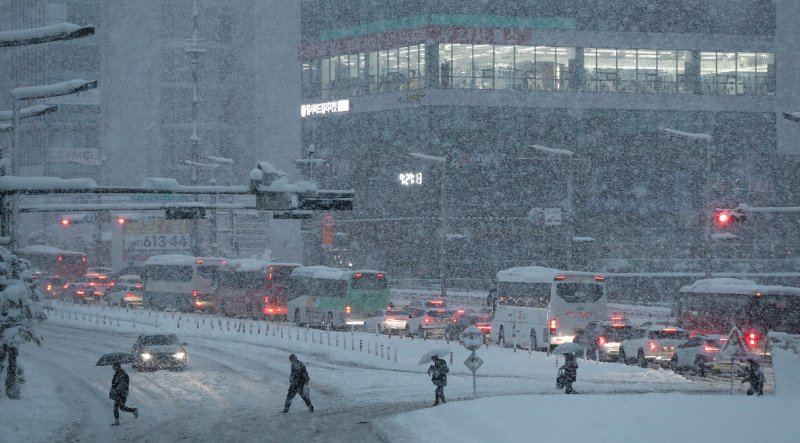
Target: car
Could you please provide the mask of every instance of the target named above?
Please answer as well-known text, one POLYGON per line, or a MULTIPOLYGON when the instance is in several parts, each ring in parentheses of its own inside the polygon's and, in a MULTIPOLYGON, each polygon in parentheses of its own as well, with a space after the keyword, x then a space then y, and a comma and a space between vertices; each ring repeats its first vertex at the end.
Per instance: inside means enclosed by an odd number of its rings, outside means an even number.
POLYGON ((461 333, 467 328, 476 324, 478 318, 476 314, 472 313, 465 313, 465 314, 454 317, 447 325, 445 329, 445 336, 448 341, 459 341, 460 343, 461 333))
POLYGON ((144 283, 141 277, 137 275, 120 275, 116 280, 114 288, 109 292, 107 297, 109 306, 134 307, 142 306, 142 290, 144 283))
POLYGON ((617 321, 590 321, 584 329, 575 336, 573 342, 583 346, 586 352, 587 358, 595 358, 599 361, 620 361, 619 355, 620 347, 623 340, 632 336, 632 332, 636 329, 631 325, 617 321))
POLYGON ((442 309, 428 309, 421 315, 416 315, 409 318, 406 324, 406 335, 410 335, 415 334, 420 337, 424 337, 434 331, 444 333, 446 328, 456 317, 455 311, 442 309))
POLYGON ((59 299, 67 282, 65 278, 52 276, 38 276, 34 281, 36 287, 43 295, 46 299, 59 299))
POLYGON ((186 350, 186 343, 180 342, 176 334, 169 333, 165 334, 143 334, 139 335, 132 348, 131 354, 133 359, 132 366, 139 371, 157 370, 164 368, 172 370, 185 370, 188 365, 188 354, 186 350))
POLYGON ((727 336, 723 335, 714 334, 712 335, 696 335, 677 347, 671 361, 672 368, 676 372, 690 372, 704 377, 708 371, 718 369, 717 363, 728 359, 721 356, 721 351, 727 341, 727 336))
POLYGON ((630 335, 620 343, 618 359, 622 362, 629 363, 635 363, 642 367, 647 367, 651 361, 665 367, 669 366, 677 346, 688 340, 688 333, 679 327, 667 325, 651 325, 651 326, 635 328, 630 331, 630 335))
POLYGON ((66 284, 61 296, 63 300, 64 298, 72 300, 75 303, 85 304, 90 303, 96 303, 106 300, 104 291, 100 288, 93 286, 89 280, 79 280, 77 281, 66 284))
POLYGON ((368 332, 391 333, 405 330, 406 325, 410 315, 408 311, 400 309, 387 308, 375 311, 364 321, 364 329, 368 332))

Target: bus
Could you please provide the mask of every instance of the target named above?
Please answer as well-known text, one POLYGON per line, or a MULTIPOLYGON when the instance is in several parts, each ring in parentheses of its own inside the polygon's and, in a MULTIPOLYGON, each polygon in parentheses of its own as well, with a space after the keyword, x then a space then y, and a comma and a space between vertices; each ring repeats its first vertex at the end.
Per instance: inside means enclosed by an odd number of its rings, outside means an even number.
POLYGON ((767 332, 774 331, 800 333, 800 288, 775 285, 763 285, 750 280, 731 278, 712 278, 698 280, 691 284, 680 288, 674 306, 677 324, 692 335, 729 334, 735 326, 743 334, 744 344, 747 351, 763 355, 769 354, 767 332))
POLYGON ((362 325, 369 314, 377 310, 386 308, 390 303, 390 294, 388 276, 384 272, 372 270, 353 270, 320 266, 305 266, 294 269, 289 280, 289 293, 288 307, 289 319, 299 325, 304 325, 337 328, 348 326, 362 325))
POLYGON ((288 280, 293 270, 302 265, 298 263, 283 263, 266 261, 254 259, 234 259, 219 268, 215 276, 213 296, 209 299, 215 313, 228 316, 282 320, 286 318, 288 296, 287 292, 288 280))
POLYGON ((80 252, 63 250, 45 245, 31 245, 18 250, 16 254, 19 257, 28 260, 31 264, 31 268, 38 271, 44 276, 59 277, 64 279, 68 282, 77 280, 86 276, 88 269, 86 253, 80 252))
POLYGON ((219 268, 226 263, 227 259, 215 257, 196 257, 185 255, 158 255, 148 258, 145 264, 145 282, 142 294, 142 303, 145 308, 167 310, 176 310, 185 312, 196 311, 206 311, 213 307, 207 301, 212 293, 214 276, 219 268))
POLYGON ((536 266, 508 268, 497 273, 496 292, 490 302, 494 307, 494 316, 491 326, 491 338, 497 343, 507 346, 520 346, 535 350, 545 350, 564 343, 572 342, 576 334, 584 329, 591 320, 608 320, 606 283, 604 276, 588 272, 568 271, 536 266))

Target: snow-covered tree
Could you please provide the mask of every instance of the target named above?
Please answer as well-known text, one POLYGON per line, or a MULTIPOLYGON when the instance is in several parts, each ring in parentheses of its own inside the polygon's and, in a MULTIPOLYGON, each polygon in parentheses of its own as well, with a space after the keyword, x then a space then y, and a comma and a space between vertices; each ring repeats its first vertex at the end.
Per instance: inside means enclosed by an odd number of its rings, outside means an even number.
POLYGON ((19 399, 22 383, 24 383, 23 370, 18 363, 19 346, 27 342, 33 342, 40 346, 42 338, 36 327, 36 323, 46 319, 46 315, 33 287, 28 261, 19 258, 5 248, 0 247, 0 377, 5 369, 6 375, 5 387, 7 396, 12 399, 19 399))

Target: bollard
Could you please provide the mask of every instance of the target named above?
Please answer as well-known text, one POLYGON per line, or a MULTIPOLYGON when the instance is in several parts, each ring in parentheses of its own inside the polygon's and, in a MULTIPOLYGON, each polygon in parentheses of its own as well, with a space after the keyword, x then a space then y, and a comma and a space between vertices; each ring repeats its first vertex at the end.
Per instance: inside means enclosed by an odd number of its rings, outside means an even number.
POLYGON ((450 362, 450 366, 454 365, 453 364, 453 354, 451 351, 449 360, 450 362))
MULTIPOLYGON (((384 356, 384 346, 385 345, 381 344, 380 351, 380 358, 382 359, 384 356)), ((376 353, 377 355, 377 352, 376 353)))
MULTIPOLYGON (((304 341, 307 342, 308 340, 308 329, 304 329, 304 341)), ((314 343, 314 335, 312 332, 312 343, 314 343)))
POLYGON ((361 352, 363 349, 363 342, 360 338, 359 340, 359 351, 361 352))
POLYGON ((177 324, 177 329, 180 329, 180 321, 178 321, 177 324))
POLYGON ((397 348, 395 348, 394 353, 394 362, 397 363, 397 348))
POLYGON ((199 329, 200 325, 199 321, 196 321, 196 328, 199 329))
POLYGON ((327 334, 327 344, 329 347, 331 343, 330 336, 330 331, 328 331, 327 334))

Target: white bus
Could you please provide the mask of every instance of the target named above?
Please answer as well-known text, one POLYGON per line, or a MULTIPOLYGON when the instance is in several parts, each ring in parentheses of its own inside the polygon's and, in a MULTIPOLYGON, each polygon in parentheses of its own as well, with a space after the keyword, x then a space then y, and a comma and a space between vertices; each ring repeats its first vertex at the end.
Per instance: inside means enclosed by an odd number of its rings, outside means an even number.
POLYGON ((545 349, 572 341, 576 333, 584 328, 592 320, 608 320, 606 286, 604 277, 590 272, 567 271, 535 266, 511 268, 499 271, 497 275, 497 288, 494 302, 495 310, 491 332, 492 339, 497 343, 501 343, 505 346, 521 346, 533 349, 545 349))
POLYGON ((194 311, 202 311, 210 308, 207 300, 213 292, 213 279, 218 268, 227 262, 225 258, 211 257, 196 257, 185 255, 159 255, 148 258, 145 264, 145 282, 142 297, 143 306, 150 309, 175 310, 187 312, 194 311))
POLYGON ((371 270, 353 270, 320 266, 303 266, 294 269, 289 280, 287 309, 289 320, 302 325, 342 328, 348 325, 362 325, 367 317, 378 309, 385 309, 390 304, 390 292, 387 275, 383 272, 371 270))

